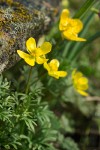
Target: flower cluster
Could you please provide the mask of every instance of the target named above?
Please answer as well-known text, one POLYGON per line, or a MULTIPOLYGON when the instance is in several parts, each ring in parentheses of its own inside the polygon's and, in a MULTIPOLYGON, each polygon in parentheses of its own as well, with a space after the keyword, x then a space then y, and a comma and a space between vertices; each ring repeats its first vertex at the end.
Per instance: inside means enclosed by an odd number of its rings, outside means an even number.
MULTIPOLYGON (((52 59, 48 64, 48 59, 46 57, 46 53, 47 55, 50 51, 51 53, 52 46, 50 42, 44 42, 41 46, 37 47, 36 44, 36 42, 34 38, 30 37, 26 42, 26 46, 28 53, 26 53, 20 50, 17 50, 17 52, 21 58, 23 58, 27 64, 31 65, 29 66, 34 66, 36 62, 38 64, 43 64, 44 68, 47 70, 49 75, 57 79, 60 79, 58 78, 67 76, 67 72, 65 71, 60 71, 58 70, 59 66, 59 61, 56 59, 52 59)), ((61 32, 63 37, 69 40, 76 41, 86 41, 86 39, 78 37, 78 33, 82 30, 83 26, 83 23, 78 19, 73 19, 68 16, 70 15, 69 11, 70 10, 64 9, 61 14, 59 26, 59 28, 61 32)), ((74 87, 78 93, 79 93, 84 96, 86 96, 89 94, 85 92, 88 88, 88 79, 86 77, 85 78, 81 72, 77 72, 76 69, 72 72, 72 80, 74 87)))
POLYGON ((51 62, 47 64, 48 58, 47 60, 45 55, 51 51, 52 47, 51 43, 49 42, 44 42, 40 47, 36 47, 36 42, 34 38, 30 37, 26 42, 26 46, 28 53, 26 53, 20 50, 17 50, 17 52, 21 58, 23 58, 27 64, 31 65, 29 66, 34 66, 36 61, 37 64, 44 64, 44 68, 47 70, 49 75, 56 78, 57 79, 59 79, 59 77, 65 77, 67 74, 67 72, 63 71, 58 71, 59 63, 59 61, 55 59, 51 60, 51 62))

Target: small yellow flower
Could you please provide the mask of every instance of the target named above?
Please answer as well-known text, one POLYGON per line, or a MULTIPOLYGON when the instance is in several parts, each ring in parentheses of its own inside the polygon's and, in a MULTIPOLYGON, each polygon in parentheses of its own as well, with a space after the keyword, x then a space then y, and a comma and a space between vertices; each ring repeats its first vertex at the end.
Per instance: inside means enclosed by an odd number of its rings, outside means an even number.
POLYGON ((48 72, 49 75, 57 79, 59 79, 59 77, 65 77, 67 74, 67 72, 63 71, 58 71, 59 63, 60 62, 56 59, 54 59, 50 61, 51 62, 47 64, 47 62, 44 63, 44 67, 48 72))
POLYGON ((59 30, 62 32, 62 36, 67 39, 69 40, 76 41, 86 41, 86 39, 78 37, 78 33, 82 30, 83 26, 83 22, 82 24, 81 20, 77 19, 73 19, 69 17, 70 13, 68 9, 64 9, 61 14, 59 26, 59 30))
POLYGON ((49 53, 51 51, 52 45, 48 42, 44 42, 40 47, 36 47, 36 42, 34 38, 30 37, 26 42, 26 47, 29 54, 26 53, 20 50, 17 50, 17 52, 21 58, 23 58, 27 64, 31 65, 29 66, 34 66, 35 64, 35 62, 39 64, 42 64, 48 60, 47 58, 46 60, 45 54, 49 53))
POLYGON ((88 93, 84 91, 88 89, 88 79, 86 77, 85 78, 81 72, 76 71, 76 69, 74 69, 72 73, 72 79, 74 87, 78 93, 79 93, 84 96, 88 96, 88 93))

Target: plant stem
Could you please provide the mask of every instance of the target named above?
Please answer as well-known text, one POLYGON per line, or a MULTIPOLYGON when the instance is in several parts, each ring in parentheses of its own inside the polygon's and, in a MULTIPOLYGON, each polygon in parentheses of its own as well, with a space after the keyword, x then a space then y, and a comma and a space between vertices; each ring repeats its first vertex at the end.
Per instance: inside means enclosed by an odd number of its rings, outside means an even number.
POLYGON ((30 69, 28 79, 25 92, 27 94, 29 89, 29 85, 32 72, 32 67, 30 67, 30 69))

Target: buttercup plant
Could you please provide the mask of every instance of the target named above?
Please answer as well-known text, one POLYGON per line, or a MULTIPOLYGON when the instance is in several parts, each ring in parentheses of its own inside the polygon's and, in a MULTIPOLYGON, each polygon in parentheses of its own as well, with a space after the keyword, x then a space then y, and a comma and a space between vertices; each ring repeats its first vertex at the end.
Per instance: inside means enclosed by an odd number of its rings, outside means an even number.
MULTIPOLYGON (((98 104, 93 102, 94 101, 100 100, 99 95, 99 88, 95 85, 99 83, 96 77, 99 77, 99 69, 98 65, 100 61, 96 62, 97 58, 91 55, 97 53, 97 45, 98 40, 90 45, 93 40, 97 39, 100 35, 98 31, 94 34, 91 34, 96 31, 94 24, 96 20, 93 16, 97 16, 90 8, 92 4, 99 10, 99 6, 94 5, 93 2, 96 3, 96 1, 87 0, 82 7, 74 14, 76 7, 71 7, 70 2, 66 3, 68 0, 64 0, 65 7, 63 4, 62 11, 61 16, 57 16, 58 18, 53 19, 58 20, 48 34, 49 35, 44 35, 44 30, 41 32, 40 24, 31 30, 35 32, 29 33, 30 37, 26 34, 22 34, 23 40, 27 38, 25 42, 26 46, 26 51, 20 47, 24 43, 20 44, 18 40, 15 47, 19 45, 20 49, 16 50, 18 55, 24 60, 26 64, 21 68, 21 63, 19 63, 14 67, 7 71, 4 75, 5 77, 7 74, 7 80, 2 76, 0 76, 0 138, 0 149, 5 150, 49 150, 59 150, 63 149, 74 150, 86 149, 89 138, 88 134, 92 133, 92 125, 94 130, 94 126, 99 127, 100 126, 98 118, 99 112, 99 107, 97 108, 98 104), (70 10, 74 11, 73 12, 74 16, 70 18, 70 10), (80 138, 79 142, 76 138, 76 133, 80 138), (39 35, 43 36, 36 43, 36 40, 41 36, 39 35), (89 90, 89 84, 90 83, 91 87, 89 90), (95 20, 92 25, 93 18, 95 20), (38 26, 39 28, 39 32, 37 32, 38 26), (84 37, 87 37, 87 42, 86 40, 84 37), (82 53, 83 48, 84 48, 84 52, 82 53), (88 28, 90 24, 91 28, 88 28), (76 68, 82 68, 79 70, 76 68), (68 9, 64 9, 63 8, 70 8, 68 9), (84 29, 83 26, 83 21, 84 23, 84 29), (89 76, 90 82, 88 79, 89 76)), ((29 6, 29 10, 33 8, 34 17, 36 25, 39 23, 37 19, 37 10, 34 11, 35 5, 47 10, 56 11, 50 8, 52 7, 48 0, 42 3, 30 0, 30 4, 35 4, 29 6)), ((47 18, 40 18, 40 22, 44 19, 48 21, 53 21, 47 18)), ((4 18, 2 17, 3 9, 0 13, 4 24, 5 22, 4 18)), ((6 3, 2 0, 2 6, 7 7, 6 3)), ((25 12, 23 10, 21 11, 14 9, 14 11, 18 11, 20 14, 25 12)), ((21 3, 26 6, 29 2, 28 1, 21 3)), ((9 39, 9 34, 6 34, 5 37, 9 39)), ((4 62, 5 53, 2 57, 4 62)), ((0 43, 0 47, 3 48, 2 43, 0 43)), ((77 6, 78 9, 78 3, 74 2, 77 6)), ((25 32, 29 31, 26 27, 25 32)), ((83 0, 79 0, 80 4, 83 0)), ((56 0, 55 7, 58 1, 56 0)), ((43 17, 46 17, 45 12, 43 17)), ((45 29, 48 29, 47 24, 45 29)), ((100 27, 96 24, 98 29, 100 27)), ((99 133, 97 129, 96 134, 99 133)), ((22 0, 18 0, 19 3, 22 0)), ((53 26, 54 22, 51 22, 53 26)), ((3 36, 3 40, 1 42, 5 40, 3 36)), ((7 13, 9 12, 7 8, 7 13)), ((41 11, 39 9, 39 14, 41 11)), ((15 8, 15 5, 12 7, 15 8)))
POLYGON ((56 78, 57 79, 59 79, 59 77, 65 77, 67 74, 67 72, 63 71, 58 71, 59 63, 59 61, 55 59, 51 60, 51 62, 47 64, 46 61, 47 63, 48 59, 46 59, 45 54, 49 53, 51 50, 52 46, 50 42, 44 42, 40 47, 36 47, 36 43, 34 38, 30 37, 26 42, 27 51, 30 53, 28 54, 20 50, 17 50, 18 55, 25 60, 25 62, 31 66, 34 66, 36 61, 39 64, 44 64, 44 68, 47 69, 49 75, 56 78))
POLYGON ((30 70, 27 84, 26 89, 26 93, 28 93, 29 86, 30 76, 31 78, 32 66, 36 65, 35 64, 36 61, 38 65, 39 64, 44 64, 44 68, 47 70, 49 75, 57 79, 59 79, 59 77, 65 77, 67 74, 67 72, 63 71, 58 71, 59 63, 59 61, 55 59, 51 60, 51 62, 47 64, 46 61, 47 63, 48 59, 46 59, 45 54, 49 53, 51 50, 52 46, 50 42, 44 42, 40 47, 36 47, 36 42, 34 38, 30 37, 26 42, 26 47, 29 54, 26 53, 20 50, 17 50, 18 55, 25 60, 26 63, 31 66, 30 70))

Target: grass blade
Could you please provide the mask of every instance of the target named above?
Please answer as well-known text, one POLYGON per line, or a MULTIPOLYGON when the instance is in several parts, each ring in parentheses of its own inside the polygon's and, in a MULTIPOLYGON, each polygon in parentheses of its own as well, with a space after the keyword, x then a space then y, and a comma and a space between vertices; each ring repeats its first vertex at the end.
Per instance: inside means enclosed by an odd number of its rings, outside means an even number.
POLYGON ((74 16, 74 18, 81 18, 87 13, 88 9, 89 9, 98 1, 94 0, 86 0, 86 1, 79 10, 74 16))

